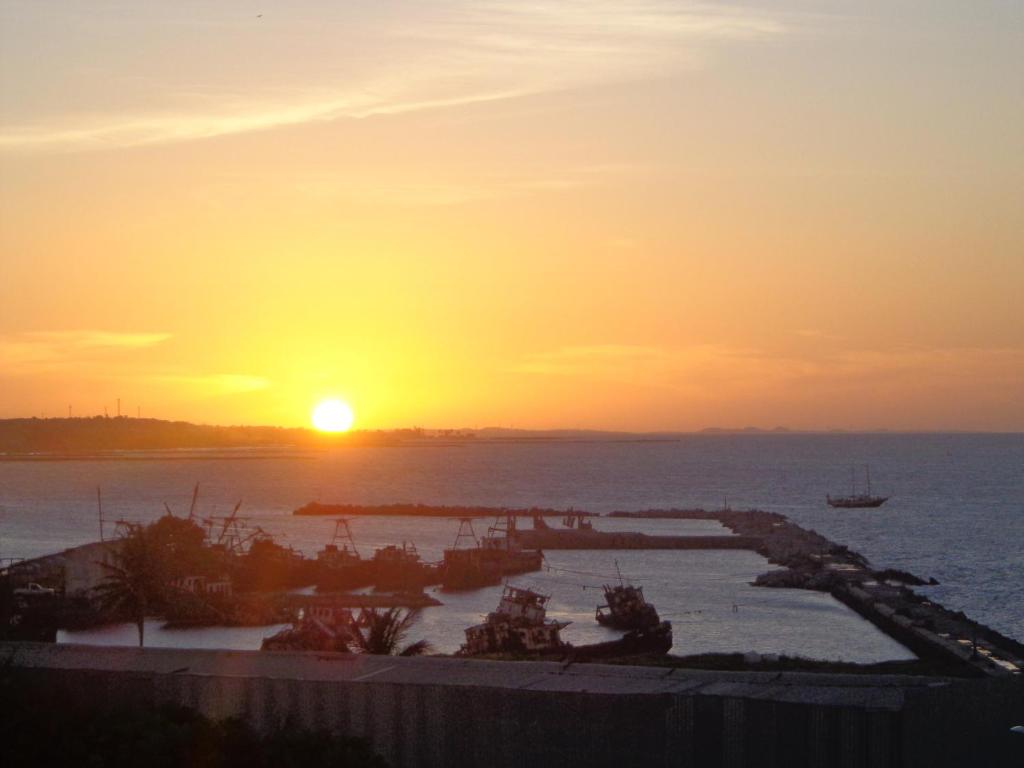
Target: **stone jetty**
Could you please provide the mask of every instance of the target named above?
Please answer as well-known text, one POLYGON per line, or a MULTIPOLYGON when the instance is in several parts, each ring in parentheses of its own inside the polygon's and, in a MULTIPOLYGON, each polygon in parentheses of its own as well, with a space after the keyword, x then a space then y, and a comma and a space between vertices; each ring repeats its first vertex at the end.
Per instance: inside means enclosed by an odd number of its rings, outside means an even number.
POLYGON ((914 575, 890 570, 875 570, 864 556, 811 530, 804 529, 779 513, 756 510, 725 510, 709 511, 699 510, 652 510, 637 512, 614 512, 611 516, 628 518, 716 520, 753 545, 748 547, 782 568, 761 575, 754 582, 757 586, 812 589, 829 593, 924 659, 943 665, 954 665, 964 674, 982 676, 1019 676, 1024 665, 1024 644, 970 619, 961 612, 954 612, 914 592, 908 585, 930 583, 914 575))

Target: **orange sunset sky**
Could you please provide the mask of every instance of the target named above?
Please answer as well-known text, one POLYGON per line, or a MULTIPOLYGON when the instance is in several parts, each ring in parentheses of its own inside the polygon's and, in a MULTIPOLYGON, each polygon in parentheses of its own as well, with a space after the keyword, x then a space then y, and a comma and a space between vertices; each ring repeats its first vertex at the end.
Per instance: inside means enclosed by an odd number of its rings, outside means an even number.
POLYGON ((684 0, 429 2, 54 2, 2 0, 0 15, 0 417, 112 413, 120 396, 125 413, 217 423, 308 425, 312 405, 329 396, 350 402, 361 428, 493 426, 684 430, 714 426, 1022 430, 1024 423, 1024 5, 1018 2, 688 2, 684 0))

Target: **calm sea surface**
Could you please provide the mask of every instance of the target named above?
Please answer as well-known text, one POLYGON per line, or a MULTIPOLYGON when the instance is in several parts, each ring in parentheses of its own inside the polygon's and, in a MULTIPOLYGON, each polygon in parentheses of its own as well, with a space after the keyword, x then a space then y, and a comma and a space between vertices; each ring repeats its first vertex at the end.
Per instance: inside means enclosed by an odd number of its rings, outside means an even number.
MULTIPOLYGON (((330 519, 292 517, 289 512, 308 501, 378 503, 405 501, 438 504, 573 507, 599 512, 677 507, 753 507, 777 511, 865 554, 876 566, 901 568, 942 582, 926 591, 934 598, 1019 639, 1024 637, 1024 440, 1023 435, 707 435, 656 443, 479 444, 452 447, 356 448, 278 458, 193 460, 197 454, 141 461, 0 462, 0 557, 40 555, 97 538, 95 487, 102 486, 106 517, 148 520, 161 515, 165 501, 180 515, 187 510, 193 484, 201 483, 200 514, 226 514, 240 498, 248 521, 311 555, 331 537, 330 519), (880 510, 833 510, 824 504, 824 495, 848 490, 851 466, 870 464, 875 489, 895 496, 880 510)), ((551 616, 573 622, 564 634, 572 642, 591 642, 612 636, 592 620, 602 584, 613 576, 616 561, 675 625, 676 653, 747 650, 866 661, 909 657, 907 651, 826 595, 796 590, 755 589, 746 582, 770 567, 758 554, 742 552, 553 552, 546 553, 551 570, 514 580, 552 594, 551 616)), ((415 541, 425 559, 436 559, 454 538, 457 522, 427 518, 357 518, 352 524, 357 543, 366 555, 385 543, 415 541)), ((441 651, 455 650, 466 626, 496 605, 498 588, 439 595, 445 607, 426 610, 414 635, 430 638, 441 651)), ((256 648, 268 628, 171 632, 152 626, 146 642, 154 644, 256 648)), ((717 522, 598 520, 598 528, 666 532, 716 533, 717 522)), ((114 627, 95 632, 62 635, 67 641, 132 643, 133 628, 114 627)))

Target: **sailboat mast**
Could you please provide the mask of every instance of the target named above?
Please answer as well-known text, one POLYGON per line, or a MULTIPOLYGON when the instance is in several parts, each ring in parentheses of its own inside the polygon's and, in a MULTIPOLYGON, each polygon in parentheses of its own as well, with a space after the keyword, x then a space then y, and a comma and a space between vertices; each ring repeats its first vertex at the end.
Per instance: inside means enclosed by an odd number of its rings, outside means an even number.
POLYGON ((867 491, 867 495, 870 496, 871 494, 870 471, 869 465, 865 465, 866 475, 867 491))
POLYGON ((100 536, 100 542, 104 541, 104 523, 102 507, 101 490, 100 486, 97 486, 96 492, 98 517, 100 536))

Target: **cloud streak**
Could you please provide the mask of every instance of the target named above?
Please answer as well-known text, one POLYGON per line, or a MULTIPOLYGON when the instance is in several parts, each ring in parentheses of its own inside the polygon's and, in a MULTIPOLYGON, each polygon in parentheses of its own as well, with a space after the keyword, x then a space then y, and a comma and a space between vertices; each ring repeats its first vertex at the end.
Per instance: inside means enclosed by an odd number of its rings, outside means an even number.
MULTIPOLYGON (((553 91, 667 74, 702 65, 708 46, 776 38, 788 31, 781 21, 769 14, 745 8, 680 0, 619 0, 603 2, 461 2, 450 0, 430 5, 407 4, 396 14, 374 14, 356 5, 346 6, 348 16, 325 21, 339 35, 333 46, 317 51, 324 60, 318 70, 330 75, 314 77, 298 68, 269 88, 260 84, 288 68, 287 59, 265 62, 255 47, 263 38, 237 36, 238 55, 251 58, 253 71, 247 78, 219 73, 212 52, 208 81, 198 93, 193 82, 177 83, 166 73, 151 85, 161 97, 143 108, 128 104, 101 114, 64 114, 49 119, 16 121, 0 129, 0 150, 11 152, 52 152, 140 146, 195 140, 347 118, 354 119, 482 103, 553 91), (350 41, 355 52, 345 53, 350 41)), ((311 32, 292 18, 274 19, 295 42, 287 53, 300 59, 311 55, 302 48, 303 35, 311 32)))
POLYGON ((238 373, 188 373, 171 370, 156 363, 157 372, 139 371, 137 354, 158 346, 173 337, 168 333, 138 332, 116 332, 100 330, 57 330, 0 335, 0 380, 9 377, 39 377, 61 380, 89 378, 94 380, 117 381, 122 385, 144 385, 148 392, 161 387, 176 391, 186 391, 201 397, 213 397, 257 392, 272 387, 272 382, 265 377, 238 373))
POLYGON ((140 350, 155 346, 171 338, 169 333, 114 332, 98 330, 64 330, 0 335, 0 362, 6 374, 22 373, 56 369, 75 365, 114 353, 122 353, 140 350))

